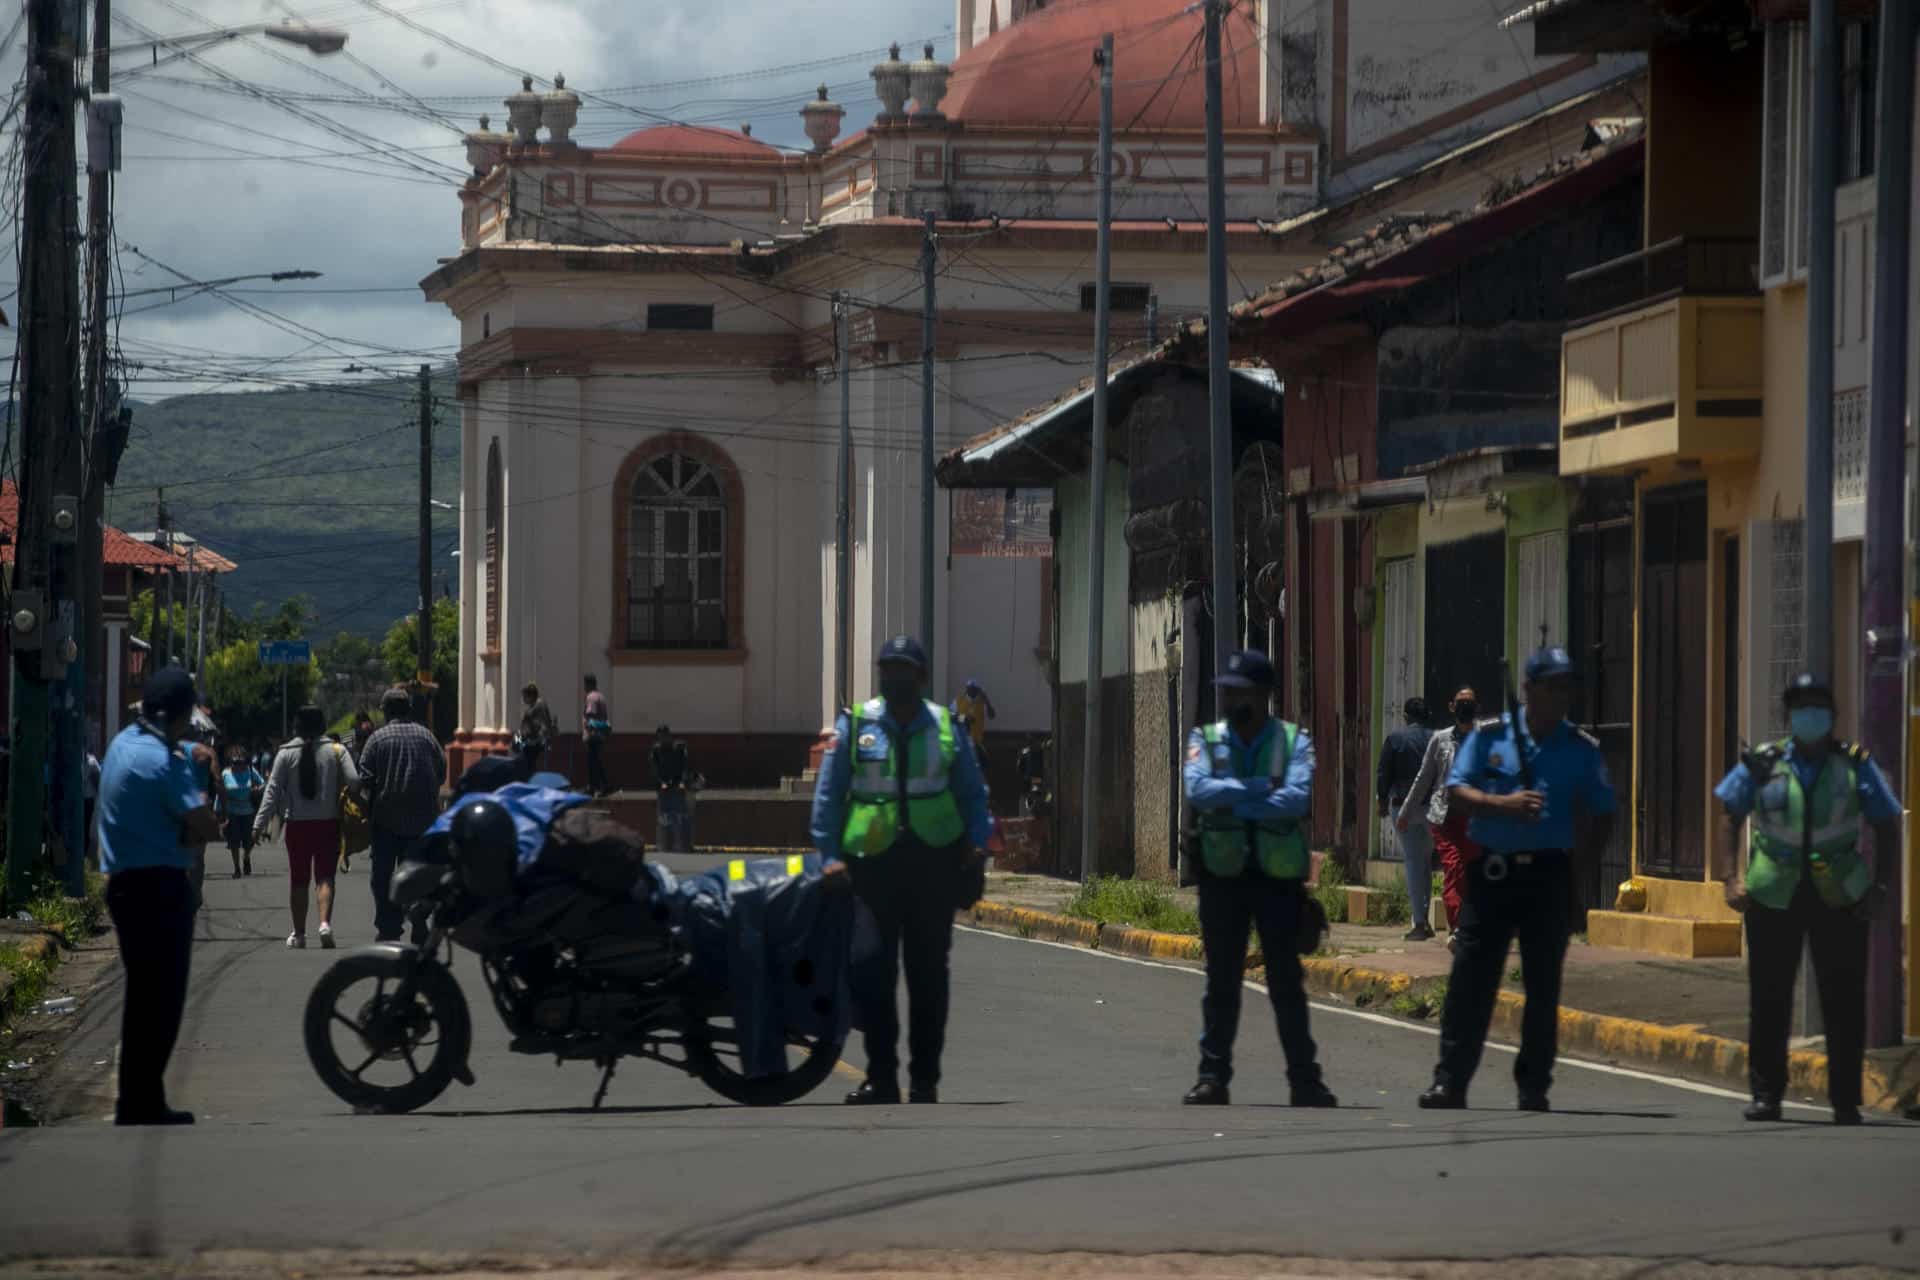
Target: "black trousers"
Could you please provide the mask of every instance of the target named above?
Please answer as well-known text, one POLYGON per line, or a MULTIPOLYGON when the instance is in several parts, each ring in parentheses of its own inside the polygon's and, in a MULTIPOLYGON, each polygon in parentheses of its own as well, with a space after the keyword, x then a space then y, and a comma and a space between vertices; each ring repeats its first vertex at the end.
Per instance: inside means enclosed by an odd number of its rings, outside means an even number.
POLYGON ((1506 854, 1507 878, 1495 881, 1486 874, 1496 855, 1488 850, 1467 869, 1464 899, 1457 926, 1458 940, 1441 1025, 1441 1056, 1434 1083, 1465 1092, 1479 1064, 1512 942, 1518 937, 1525 994, 1521 1048, 1513 1074, 1520 1089, 1544 1091, 1550 1089, 1557 1050, 1559 1003, 1564 960, 1570 934, 1571 902, 1571 859, 1565 851, 1547 850, 1528 854, 1506 854))
POLYGON ((1199 1076, 1226 1085, 1233 1076, 1233 1050, 1239 1021, 1250 930, 1257 927, 1267 967, 1267 986, 1285 1056, 1289 1083, 1299 1088, 1321 1082, 1316 1046, 1311 1036, 1303 972, 1296 949, 1303 891, 1303 882, 1277 880, 1260 873, 1228 878, 1203 875, 1198 884, 1200 922, 1205 955, 1205 983, 1199 1076))
POLYGON ((174 1047, 186 1002, 195 907, 188 873, 176 868, 145 868, 118 872, 109 877, 105 899, 116 930, 126 978, 122 1012, 118 1111, 124 1115, 144 1115, 166 1109, 163 1074, 174 1047))
POLYGON ((1808 944, 1826 1032, 1830 1102, 1836 1107, 1858 1107, 1862 1097, 1869 925, 1855 918, 1850 909, 1827 906, 1804 875, 1787 910, 1777 910, 1751 904, 1745 912, 1750 978, 1749 1075, 1753 1096, 1781 1099, 1787 1087, 1788 1047, 1794 989, 1804 941, 1808 944))
POLYGON ((589 735, 586 740, 589 790, 596 795, 608 790, 609 786, 604 761, 605 740, 589 735))
POLYGON ((960 848, 930 848, 905 835, 888 852, 850 862, 856 896, 865 909, 857 914, 851 973, 852 997, 865 1040, 868 1079, 897 1083, 899 1024, 896 990, 900 970, 904 966, 909 1009, 909 1080, 916 1085, 938 1085, 949 1006, 949 964, 960 848))

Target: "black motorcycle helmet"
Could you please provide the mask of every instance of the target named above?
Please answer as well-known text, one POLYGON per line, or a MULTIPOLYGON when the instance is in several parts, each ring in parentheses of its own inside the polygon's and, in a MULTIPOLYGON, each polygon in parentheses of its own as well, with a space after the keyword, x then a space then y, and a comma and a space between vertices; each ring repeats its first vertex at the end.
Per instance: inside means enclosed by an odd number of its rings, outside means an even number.
POLYGON ((497 801, 478 800, 462 808, 454 815, 451 825, 451 860, 467 890, 482 897, 502 897, 512 892, 518 859, 517 830, 511 814, 497 801))

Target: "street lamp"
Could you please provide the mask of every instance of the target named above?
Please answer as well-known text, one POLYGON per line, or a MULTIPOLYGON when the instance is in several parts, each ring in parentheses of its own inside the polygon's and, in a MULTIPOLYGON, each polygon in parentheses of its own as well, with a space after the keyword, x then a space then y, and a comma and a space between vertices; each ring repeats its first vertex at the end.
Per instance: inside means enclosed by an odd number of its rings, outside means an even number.
POLYGON ((146 66, 121 72, 123 78, 156 68, 174 60, 192 55, 214 45, 254 35, 263 35, 271 39, 299 46, 319 57, 341 52, 348 40, 348 33, 336 28, 318 27, 290 22, 254 24, 158 38, 115 47, 114 53, 121 54, 146 50, 152 52, 154 58, 146 66), (163 58, 158 55, 162 48, 175 50, 163 58))

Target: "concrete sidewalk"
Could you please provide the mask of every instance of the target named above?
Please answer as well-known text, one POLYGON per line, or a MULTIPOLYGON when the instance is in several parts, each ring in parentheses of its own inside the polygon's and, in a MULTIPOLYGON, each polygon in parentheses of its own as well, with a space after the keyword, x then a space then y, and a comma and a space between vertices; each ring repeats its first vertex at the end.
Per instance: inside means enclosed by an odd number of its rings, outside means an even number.
MULTIPOLYGON (((1562 1050, 1621 1063, 1674 1071, 1735 1089, 1746 1088, 1747 979, 1744 958, 1683 959, 1590 945, 1582 934, 1568 948, 1562 994, 1562 1050)), ((1334 924, 1324 950, 1306 961, 1309 986, 1321 995, 1418 1018, 1435 1019, 1452 962, 1443 935, 1427 942, 1405 942, 1406 925, 1334 924)), ((1179 963, 1199 963, 1201 951, 1198 938, 1083 920, 1066 915, 1079 883, 1050 877, 995 872, 990 875, 986 899, 972 914, 981 927, 1179 963)), ((1920 1044, 1870 1053, 1866 1091, 1870 1105, 1896 1112, 1913 1106, 1920 1095, 1920 1044)), ((1824 1102, 1826 1064, 1823 1043, 1816 1040, 1794 1046, 1792 1090, 1807 1100, 1824 1102)), ((1510 962, 1495 1022, 1495 1035, 1516 1040, 1523 993, 1517 947, 1510 962)), ((1167 888, 1167 896, 1190 910, 1198 909, 1196 890, 1167 888)), ((1258 955, 1250 957, 1250 977, 1260 977, 1258 955)))

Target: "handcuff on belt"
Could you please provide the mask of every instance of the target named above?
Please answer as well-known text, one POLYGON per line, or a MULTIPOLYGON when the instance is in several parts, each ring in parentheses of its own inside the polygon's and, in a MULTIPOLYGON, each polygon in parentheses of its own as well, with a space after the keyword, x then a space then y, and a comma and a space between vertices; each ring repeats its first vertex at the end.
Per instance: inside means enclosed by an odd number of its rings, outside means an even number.
POLYGON ((1528 866, 1533 863, 1536 855, 1531 852, 1521 852, 1509 853, 1497 850, 1486 853, 1482 860, 1483 866, 1482 875, 1488 882, 1497 883, 1505 880, 1511 874, 1512 865, 1528 866))

